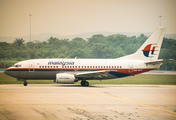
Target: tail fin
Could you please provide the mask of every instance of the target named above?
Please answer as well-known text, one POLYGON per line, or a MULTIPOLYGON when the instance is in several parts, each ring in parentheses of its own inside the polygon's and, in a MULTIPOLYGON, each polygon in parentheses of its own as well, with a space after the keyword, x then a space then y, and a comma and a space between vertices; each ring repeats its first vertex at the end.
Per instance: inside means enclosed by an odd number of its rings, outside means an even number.
POLYGON ((160 27, 156 29, 151 35, 138 50, 133 54, 122 57, 120 58, 123 59, 132 59, 143 60, 150 61, 157 60, 160 52, 160 50, 162 43, 164 35, 166 28, 160 27))

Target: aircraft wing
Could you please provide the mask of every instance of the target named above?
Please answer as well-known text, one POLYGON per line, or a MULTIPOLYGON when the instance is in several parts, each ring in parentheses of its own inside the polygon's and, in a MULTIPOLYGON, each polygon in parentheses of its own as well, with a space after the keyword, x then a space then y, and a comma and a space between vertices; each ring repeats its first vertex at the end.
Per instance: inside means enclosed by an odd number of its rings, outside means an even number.
POLYGON ((75 74, 75 77, 80 78, 96 78, 94 77, 98 78, 97 77, 101 78, 107 76, 108 72, 110 72, 110 70, 103 70, 99 71, 95 71, 87 72, 79 73, 75 74))
POLYGON ((158 59, 160 60, 146 62, 144 63, 148 65, 149 64, 159 64, 163 63, 174 60, 175 59, 168 59, 162 60, 164 59, 158 59))

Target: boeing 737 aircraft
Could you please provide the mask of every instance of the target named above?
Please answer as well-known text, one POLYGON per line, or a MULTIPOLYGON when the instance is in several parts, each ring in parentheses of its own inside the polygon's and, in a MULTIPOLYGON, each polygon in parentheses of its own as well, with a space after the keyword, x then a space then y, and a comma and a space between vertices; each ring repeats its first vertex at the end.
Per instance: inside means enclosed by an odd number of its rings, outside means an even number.
POLYGON ((24 81, 24 86, 28 86, 26 80, 53 80, 53 82, 67 84, 72 84, 77 81, 81 80, 81 85, 84 86, 89 86, 89 82, 85 81, 88 80, 95 80, 111 79, 124 77, 131 76, 159 68, 162 64, 163 63, 171 60, 173 59, 162 60, 164 59, 158 59, 165 31, 166 28, 162 27, 156 29, 153 33, 135 53, 133 54, 118 58, 114 59, 58 59, 35 59, 22 61, 15 64, 11 67, 7 68, 4 72, 6 74, 13 77, 17 78, 17 80, 24 81))

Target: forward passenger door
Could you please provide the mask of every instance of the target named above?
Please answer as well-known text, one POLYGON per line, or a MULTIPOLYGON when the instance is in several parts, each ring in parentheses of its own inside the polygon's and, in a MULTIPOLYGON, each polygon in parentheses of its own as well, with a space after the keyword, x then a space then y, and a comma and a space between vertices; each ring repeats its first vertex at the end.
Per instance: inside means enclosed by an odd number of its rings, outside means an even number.
POLYGON ((29 62, 29 72, 34 72, 34 62, 29 62))

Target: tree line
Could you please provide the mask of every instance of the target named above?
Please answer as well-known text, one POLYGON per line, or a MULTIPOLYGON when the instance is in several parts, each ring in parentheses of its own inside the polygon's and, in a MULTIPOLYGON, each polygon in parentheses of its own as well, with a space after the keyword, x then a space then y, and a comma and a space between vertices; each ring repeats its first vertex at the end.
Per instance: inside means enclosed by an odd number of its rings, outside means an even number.
MULTIPOLYGON (((26 43, 24 39, 22 38, 16 38, 13 43, 1 42, 0 43, 0 68, 3 68, 6 63, 6 67, 8 67, 13 63, 17 61, 20 61, 28 59, 49 58, 76 58, 74 57, 81 58, 116 58, 130 54, 131 54, 138 50, 138 49, 145 41, 148 37, 143 34, 137 37, 135 36, 131 36, 131 37, 124 35, 120 34, 116 34, 107 36, 105 36, 101 34, 96 34, 98 35, 94 35, 90 38, 85 39, 77 37, 71 40, 67 39, 60 39, 55 37, 51 37, 46 41, 41 42, 37 40, 29 42, 26 43)), ((164 38, 159 57, 161 59, 176 59, 176 40, 172 39, 164 38)), ((167 63, 165 63, 161 68, 163 71, 164 69, 171 70, 175 70, 176 68, 176 61, 172 61, 167 63)))

